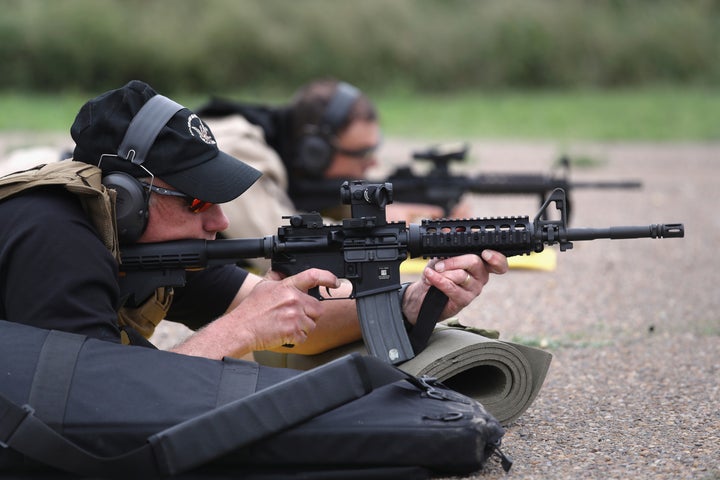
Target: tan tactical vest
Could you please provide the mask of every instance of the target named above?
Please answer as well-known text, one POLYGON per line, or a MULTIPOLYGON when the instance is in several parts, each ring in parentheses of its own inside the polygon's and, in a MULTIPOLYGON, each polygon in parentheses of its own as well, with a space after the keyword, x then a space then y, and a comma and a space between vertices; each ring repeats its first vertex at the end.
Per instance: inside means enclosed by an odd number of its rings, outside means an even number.
MULTIPOLYGON (((52 185, 63 186, 79 198, 83 207, 99 234, 102 241, 115 258, 120 261, 115 212, 115 191, 106 188, 102 183, 102 173, 98 167, 80 162, 66 160, 33 167, 35 168, 10 174, 0 178, 0 200, 4 199, 33 188, 52 185)), ((150 337, 158 323, 165 317, 172 301, 172 288, 159 288, 153 297, 140 307, 134 308, 122 307, 118 314, 118 322, 121 327, 130 327, 136 330, 146 338, 150 337)), ((128 344, 129 340, 126 332, 120 331, 123 343, 128 344)))

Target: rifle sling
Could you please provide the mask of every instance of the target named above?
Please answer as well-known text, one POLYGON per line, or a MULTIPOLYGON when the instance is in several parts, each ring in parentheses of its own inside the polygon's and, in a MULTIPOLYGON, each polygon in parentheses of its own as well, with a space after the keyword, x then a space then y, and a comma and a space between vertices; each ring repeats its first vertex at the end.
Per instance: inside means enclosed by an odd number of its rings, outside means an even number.
POLYGON ((431 286, 426 295, 421 306, 415 326, 407 333, 412 347, 415 354, 418 354, 425 349, 432 333, 448 300, 447 296, 435 287, 431 286))
POLYGON ((373 357, 352 354, 278 383, 272 386, 166 429, 150 437, 145 445, 122 455, 111 457, 100 457, 87 451, 60 435, 35 415, 32 407, 27 405, 19 406, 0 394, 0 447, 10 447, 30 458, 55 468, 82 475, 116 478, 168 476, 181 473, 317 416, 363 396, 382 386, 405 378, 417 385, 417 379, 373 357))

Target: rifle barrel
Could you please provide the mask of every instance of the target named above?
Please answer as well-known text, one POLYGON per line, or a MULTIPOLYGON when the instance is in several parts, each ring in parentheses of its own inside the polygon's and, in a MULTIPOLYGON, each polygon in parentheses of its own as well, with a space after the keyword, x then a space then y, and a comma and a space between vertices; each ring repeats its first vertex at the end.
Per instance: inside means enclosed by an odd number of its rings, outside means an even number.
POLYGON ((578 182, 574 181, 570 182, 571 189, 572 188, 606 189, 636 189, 642 187, 642 182, 629 180, 627 181, 592 181, 578 182))
POLYGON ((655 238, 679 238, 684 237, 684 226, 681 224, 653 224, 645 226, 621 226, 605 228, 572 228, 567 230, 567 240, 572 241, 578 240, 609 239, 655 238))

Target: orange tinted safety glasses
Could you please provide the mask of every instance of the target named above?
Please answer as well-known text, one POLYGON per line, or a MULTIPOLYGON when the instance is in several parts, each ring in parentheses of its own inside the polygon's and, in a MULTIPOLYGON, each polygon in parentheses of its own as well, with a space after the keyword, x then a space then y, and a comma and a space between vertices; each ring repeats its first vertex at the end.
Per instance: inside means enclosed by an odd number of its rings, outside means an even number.
POLYGON ((171 196, 182 198, 187 202, 188 209, 193 213, 197 214, 205 211, 214 205, 214 203, 201 200, 177 191, 157 186, 143 182, 140 182, 143 186, 152 192, 160 195, 171 196))

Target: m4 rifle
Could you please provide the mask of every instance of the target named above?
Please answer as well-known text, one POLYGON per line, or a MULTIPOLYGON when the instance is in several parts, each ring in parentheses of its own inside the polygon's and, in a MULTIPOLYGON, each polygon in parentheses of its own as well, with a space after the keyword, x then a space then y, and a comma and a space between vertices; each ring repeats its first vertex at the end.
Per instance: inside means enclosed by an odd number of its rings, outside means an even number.
MULTIPOLYGON (((483 195, 534 195, 538 197, 541 205, 550 193, 556 188, 562 188, 566 193, 566 208, 570 219, 571 210, 570 193, 575 189, 639 189, 643 184, 637 180, 607 181, 570 181, 570 159, 565 155, 559 159, 557 168, 548 173, 487 173, 475 175, 466 175, 454 174, 450 168, 451 162, 462 161, 466 159, 469 148, 468 143, 435 145, 421 151, 415 151, 412 156, 415 160, 430 161, 433 166, 424 174, 415 173, 411 166, 402 166, 395 169, 384 182, 393 184, 395 198, 398 202, 431 204, 443 208, 445 216, 449 216, 464 194, 468 193, 483 195)), ((337 190, 342 181, 337 179, 319 179, 293 178, 290 183, 289 194, 295 206, 302 211, 321 211, 337 206, 337 190)))
MULTIPOLYGON (((272 269, 290 276, 313 267, 328 270, 340 278, 348 279, 354 288, 350 297, 355 299, 363 337, 369 353, 387 362, 396 364, 410 359, 424 347, 437 317, 420 327, 420 318, 408 337, 403 320, 398 292, 401 288, 400 264, 409 257, 451 257, 491 249, 510 256, 542 251, 546 245, 558 245, 561 251, 571 249, 574 241, 602 239, 663 238, 684 236, 684 225, 676 224, 598 228, 567 228, 566 195, 561 188, 553 191, 532 221, 526 216, 487 218, 424 220, 417 225, 386 221, 385 208, 393 200, 393 185, 389 183, 376 184, 363 181, 343 182, 340 190, 342 202, 351 205, 352 216, 335 225, 325 225, 318 212, 287 217, 289 224, 279 227, 277 235, 246 239, 202 240, 196 239, 128 245, 121 249, 120 286, 127 305, 137 305, 149 297, 160 286, 178 287, 184 285, 186 270, 222 264, 234 264, 243 259, 262 257, 272 259, 272 269), (544 214, 553 204, 560 212, 558 219, 548 220, 544 214)), ((448 298, 433 286, 424 301, 432 303, 430 311, 441 312, 448 298)), ((322 299, 317 287, 308 293, 322 299)))

